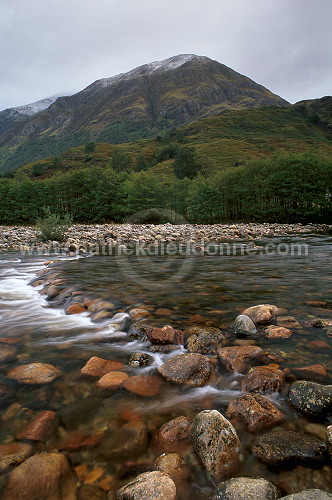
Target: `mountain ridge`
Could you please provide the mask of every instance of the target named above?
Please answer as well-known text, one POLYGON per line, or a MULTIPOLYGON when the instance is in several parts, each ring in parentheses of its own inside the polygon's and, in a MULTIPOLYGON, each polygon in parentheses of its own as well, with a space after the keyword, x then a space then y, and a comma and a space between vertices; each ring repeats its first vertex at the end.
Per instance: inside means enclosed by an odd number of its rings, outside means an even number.
POLYGON ((229 109, 250 109, 266 106, 289 106, 288 102, 247 77, 208 57, 191 54, 183 54, 140 66, 126 73, 95 81, 84 89, 70 96, 59 97, 45 109, 30 116, 17 120, 11 126, 6 126, 6 117, 0 112, 0 170, 44 157, 49 153, 56 154, 68 148, 89 141, 119 143, 155 135, 161 130, 185 124, 206 116, 212 116, 229 109))

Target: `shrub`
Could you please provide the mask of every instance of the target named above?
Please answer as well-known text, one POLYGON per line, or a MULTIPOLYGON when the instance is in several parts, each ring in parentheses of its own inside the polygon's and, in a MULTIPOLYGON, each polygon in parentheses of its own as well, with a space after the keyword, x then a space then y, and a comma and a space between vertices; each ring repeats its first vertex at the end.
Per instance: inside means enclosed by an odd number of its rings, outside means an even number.
POLYGON ((65 240, 65 233, 73 223, 70 215, 66 214, 62 217, 55 213, 51 212, 50 208, 48 207, 44 209, 45 216, 37 220, 36 224, 37 234, 37 238, 42 241, 47 241, 51 240, 60 242, 65 240))

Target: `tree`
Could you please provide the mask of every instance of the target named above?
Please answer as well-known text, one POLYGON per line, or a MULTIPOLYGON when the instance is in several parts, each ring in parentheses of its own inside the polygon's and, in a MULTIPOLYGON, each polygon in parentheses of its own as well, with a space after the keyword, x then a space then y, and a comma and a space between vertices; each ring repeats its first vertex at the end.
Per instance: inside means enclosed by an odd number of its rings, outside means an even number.
POLYGON ((96 147, 96 143, 93 141, 89 141, 91 142, 86 143, 84 148, 87 155, 91 154, 95 151, 96 147))
POLYGON ((175 176, 179 179, 187 178, 191 179, 195 178, 201 169, 201 165, 196 156, 195 148, 186 146, 178 149, 175 160, 173 164, 173 168, 175 176))
POLYGON ((120 149, 116 149, 113 153, 110 161, 110 165, 112 169, 116 172, 130 171, 132 167, 132 162, 130 156, 126 153, 124 152, 120 149))

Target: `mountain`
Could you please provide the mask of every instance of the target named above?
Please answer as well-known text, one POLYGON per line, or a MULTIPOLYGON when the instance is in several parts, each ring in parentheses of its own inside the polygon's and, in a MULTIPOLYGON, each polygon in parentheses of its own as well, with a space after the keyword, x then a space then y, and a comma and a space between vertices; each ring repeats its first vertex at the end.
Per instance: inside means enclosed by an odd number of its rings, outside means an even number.
POLYGON ((224 65, 207 57, 186 54, 141 66, 127 73, 98 80, 74 95, 58 98, 45 109, 30 115, 10 110, 0 113, 0 170, 15 166, 50 155, 58 154, 68 148, 92 140, 99 142, 120 143, 155 135, 161 130, 185 124, 203 117, 212 116, 227 110, 251 109, 269 106, 283 107, 290 105, 286 101, 255 82, 224 65))

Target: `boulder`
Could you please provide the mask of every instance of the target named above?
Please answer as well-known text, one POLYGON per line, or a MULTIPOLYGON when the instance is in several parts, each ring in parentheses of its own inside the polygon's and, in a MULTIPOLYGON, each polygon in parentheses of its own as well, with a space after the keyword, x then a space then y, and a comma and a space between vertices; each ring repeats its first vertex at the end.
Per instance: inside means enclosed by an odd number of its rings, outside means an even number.
POLYGON ((131 481, 117 492, 117 500, 176 500, 176 486, 172 479, 167 475, 159 471, 153 471, 151 472, 143 473, 131 481))
POLYGON ((8 379, 13 379, 21 383, 28 384, 42 384, 49 383, 62 375, 61 371, 52 365, 48 364, 40 363, 30 363, 32 364, 21 365, 9 371, 7 375, 8 379))
POLYGON ((62 453, 40 453, 29 458, 9 473, 7 482, 2 496, 2 500, 76 500, 76 482, 75 477, 70 468, 67 458, 62 453))
POLYGON ((263 478, 236 477, 225 481, 219 484, 210 500, 277 500, 279 497, 278 489, 269 481, 263 478))
POLYGON ((274 316, 278 313, 278 309, 276 306, 267 304, 260 304, 262 305, 253 306, 244 310, 242 314, 248 316, 256 324, 265 324, 270 323, 274 316))
POLYGON ((187 349, 190 353, 211 354, 216 354, 219 347, 221 347, 225 341, 225 336, 220 329, 211 327, 192 326, 186 329, 185 333, 187 337, 187 349))
POLYGON ((72 303, 65 308, 65 312, 67 315, 78 314, 85 312, 86 312, 86 309, 83 304, 79 303, 72 303))
POLYGON ((19 464, 28 458, 33 452, 33 448, 28 444, 14 442, 7 444, 0 444, 0 473, 4 472, 11 467, 15 466, 19 464))
POLYGON ((168 344, 178 345, 179 344, 184 344, 184 332, 180 330, 174 329, 171 325, 167 325, 161 328, 151 328, 147 330, 146 335, 149 341, 153 344, 161 345, 168 344))
POLYGON ((322 385, 314 382, 306 381, 298 381, 293 383, 290 387, 288 398, 294 407, 309 415, 329 415, 332 411, 332 385, 322 385))
POLYGON ((229 404, 225 415, 227 418, 232 419, 244 424, 247 430, 254 433, 262 431, 263 429, 267 429, 276 425, 283 421, 284 415, 266 398, 258 394, 247 394, 231 400, 229 404))
POLYGON ((275 431, 271 431, 257 438, 253 444, 253 452, 255 456, 265 463, 272 466, 285 465, 296 463, 305 463, 310 464, 321 463, 326 457, 326 446, 323 441, 313 436, 292 431, 280 430, 275 431))
POLYGON ((240 314, 242 315, 237 316, 232 326, 232 329, 236 332, 234 333, 241 334, 247 336, 251 336, 256 334, 257 332, 256 326, 250 317, 244 314, 240 314))
POLYGON ((284 373, 273 365, 266 366, 258 366, 251 368, 247 375, 244 378, 242 384, 242 389, 247 392, 256 392, 269 393, 273 392, 280 391, 285 382, 285 377, 284 373))
POLYGON ((167 361, 158 368, 159 373, 168 381, 176 384, 192 386, 202 386, 209 382, 212 372, 212 367, 207 357, 204 356, 198 353, 189 353, 187 354, 177 355, 167 361))
POLYGON ((188 417, 180 416, 162 425, 155 435, 154 438, 154 444, 157 452, 181 452, 191 446, 191 436, 192 422, 188 417))
POLYGON ((199 456, 203 464, 208 471, 217 481, 235 472, 239 465, 241 449, 240 441, 236 432, 231 424, 221 413, 216 410, 204 410, 197 415, 193 421, 192 428, 192 445, 194 450, 199 456))
POLYGON ((123 363, 103 359, 96 356, 92 356, 94 357, 90 358, 81 370, 81 373, 85 375, 89 375, 97 377, 101 377, 107 373, 114 371, 118 371, 123 369, 124 367, 123 363))
POLYGON ((237 346, 225 347, 218 350, 218 355, 222 363, 226 366, 227 370, 231 372, 246 373, 250 366, 262 362, 265 353, 261 348, 257 346, 237 346))

